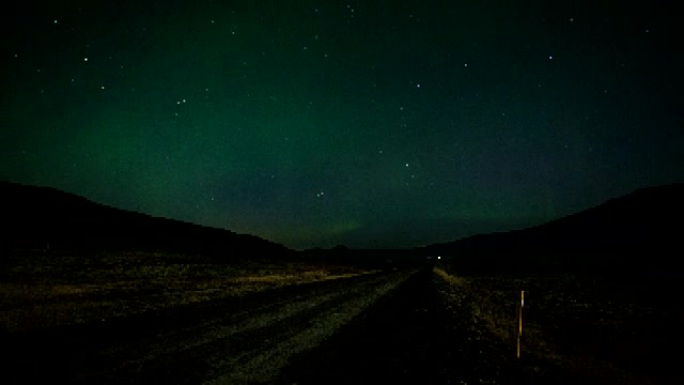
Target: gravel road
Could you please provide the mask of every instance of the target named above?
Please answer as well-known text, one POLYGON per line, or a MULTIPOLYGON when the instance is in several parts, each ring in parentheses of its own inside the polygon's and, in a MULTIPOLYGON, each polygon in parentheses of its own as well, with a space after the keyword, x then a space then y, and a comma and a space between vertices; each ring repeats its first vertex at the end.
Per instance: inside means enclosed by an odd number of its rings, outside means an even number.
POLYGON ((316 349, 297 356, 281 374, 276 383, 292 385, 325 384, 527 384, 530 379, 521 372, 519 363, 515 361, 513 349, 487 333, 485 327, 472 314, 470 293, 445 282, 430 270, 422 270, 409 278, 398 288, 379 300, 370 308, 345 326, 316 349))

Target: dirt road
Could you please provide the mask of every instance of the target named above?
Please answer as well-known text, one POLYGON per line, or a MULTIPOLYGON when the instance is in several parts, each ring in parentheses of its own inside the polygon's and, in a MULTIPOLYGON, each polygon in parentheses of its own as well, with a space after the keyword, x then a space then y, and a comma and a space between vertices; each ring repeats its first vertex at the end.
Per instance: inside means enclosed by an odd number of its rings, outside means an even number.
POLYGON ((472 316, 470 302, 466 292, 455 290, 428 269, 411 276, 401 287, 382 298, 371 308, 344 327, 315 350, 298 356, 283 372, 278 379, 278 384, 491 384, 522 384, 527 379, 522 374, 511 350, 484 332, 485 328, 472 316))

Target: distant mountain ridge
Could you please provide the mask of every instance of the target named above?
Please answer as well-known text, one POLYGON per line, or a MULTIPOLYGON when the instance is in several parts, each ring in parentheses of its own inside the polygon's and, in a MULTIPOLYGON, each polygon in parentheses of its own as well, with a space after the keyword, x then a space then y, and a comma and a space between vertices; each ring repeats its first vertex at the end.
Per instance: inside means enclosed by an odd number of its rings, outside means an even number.
POLYGON ((0 243, 4 252, 16 250, 51 250, 55 251, 131 249, 140 250, 153 250, 192 253, 209 254, 219 257, 248 256, 252 255, 273 256, 289 254, 293 251, 281 245, 250 235, 237 234, 228 230, 207 227, 175 220, 155 217, 98 204, 80 196, 52 188, 31 186, 7 182, 0 182, 0 221, 2 228, 0 243))
POLYGON ((463 261, 464 267, 485 270, 489 267, 504 270, 515 270, 544 269, 551 267, 574 270, 613 269, 665 268, 676 265, 681 257, 684 238, 684 183, 643 188, 621 197, 612 199, 595 207, 531 228, 507 232, 478 235, 451 242, 426 246, 423 251, 430 254, 452 256, 463 261))

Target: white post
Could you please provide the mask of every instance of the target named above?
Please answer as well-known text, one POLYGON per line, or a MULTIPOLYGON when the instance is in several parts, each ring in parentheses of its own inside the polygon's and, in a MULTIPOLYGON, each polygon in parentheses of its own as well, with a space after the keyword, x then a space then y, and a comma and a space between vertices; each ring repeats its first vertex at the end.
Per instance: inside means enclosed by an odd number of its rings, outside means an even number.
POLYGON ((521 353, 521 341, 523 326, 522 319, 522 315, 524 304, 524 291, 525 290, 521 291, 521 297, 519 309, 518 324, 517 345, 516 354, 516 358, 520 359, 521 353))

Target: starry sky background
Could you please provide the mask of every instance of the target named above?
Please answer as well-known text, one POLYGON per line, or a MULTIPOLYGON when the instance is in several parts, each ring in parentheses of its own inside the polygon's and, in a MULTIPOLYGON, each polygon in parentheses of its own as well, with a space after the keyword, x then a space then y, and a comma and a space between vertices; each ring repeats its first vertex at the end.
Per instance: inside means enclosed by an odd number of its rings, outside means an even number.
POLYGON ((257 235, 297 249, 345 244, 351 247, 407 247, 454 240, 472 234, 523 228, 576 212, 641 187, 684 181, 684 45, 679 38, 684 28, 672 1, 529 0, 271 1, 11 1, 2 10, 2 82, 0 97, 0 179, 62 189, 111 206, 257 235))

